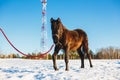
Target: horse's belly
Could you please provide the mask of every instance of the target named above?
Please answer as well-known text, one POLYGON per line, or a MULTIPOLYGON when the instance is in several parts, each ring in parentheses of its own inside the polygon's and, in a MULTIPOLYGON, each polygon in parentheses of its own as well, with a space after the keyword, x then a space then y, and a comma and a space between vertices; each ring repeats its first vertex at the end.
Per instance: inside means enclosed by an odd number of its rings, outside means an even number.
POLYGON ((70 50, 75 51, 79 48, 81 43, 76 44, 72 45, 71 44, 70 50))
POLYGON ((71 41, 70 46, 70 50, 75 51, 79 48, 80 48, 80 47, 82 43, 82 38, 81 38, 78 40, 71 41))

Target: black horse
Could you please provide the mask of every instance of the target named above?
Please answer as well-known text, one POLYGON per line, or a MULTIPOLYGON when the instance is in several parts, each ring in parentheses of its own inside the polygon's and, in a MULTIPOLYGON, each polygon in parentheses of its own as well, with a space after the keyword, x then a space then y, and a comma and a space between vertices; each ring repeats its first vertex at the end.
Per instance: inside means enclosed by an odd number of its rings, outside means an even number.
POLYGON ((53 66, 55 70, 58 70, 56 63, 56 57, 60 49, 63 49, 65 53, 65 57, 66 69, 64 69, 68 71, 69 70, 68 66, 69 58, 69 51, 77 51, 81 59, 81 68, 84 68, 84 53, 86 53, 89 60, 90 66, 91 67, 92 67, 91 58, 91 56, 88 52, 88 39, 87 35, 84 31, 80 29, 70 30, 66 29, 64 25, 62 23, 59 17, 57 20, 54 20, 52 17, 51 19, 51 25, 52 35, 53 41, 55 45, 54 54, 52 56, 53 62, 53 66))

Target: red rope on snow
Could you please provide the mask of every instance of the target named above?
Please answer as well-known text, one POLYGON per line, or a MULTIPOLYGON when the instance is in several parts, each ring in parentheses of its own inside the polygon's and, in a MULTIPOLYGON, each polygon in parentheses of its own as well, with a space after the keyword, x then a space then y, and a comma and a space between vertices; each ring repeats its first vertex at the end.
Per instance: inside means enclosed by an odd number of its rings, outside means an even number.
POLYGON ((2 32, 2 33, 8 42, 16 51, 25 56, 28 57, 32 58, 37 57, 42 58, 50 52, 54 46, 54 43, 47 52, 43 53, 39 54, 41 55, 35 56, 26 54, 22 52, 13 45, 8 38, 2 29, 0 27, 0 32, 2 32))

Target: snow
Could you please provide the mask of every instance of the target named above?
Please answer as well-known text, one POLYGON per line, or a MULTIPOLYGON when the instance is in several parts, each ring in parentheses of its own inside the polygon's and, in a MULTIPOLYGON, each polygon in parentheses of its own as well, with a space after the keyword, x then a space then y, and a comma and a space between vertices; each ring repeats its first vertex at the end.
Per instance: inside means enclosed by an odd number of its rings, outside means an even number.
POLYGON ((64 60, 57 60, 57 64, 59 68, 59 71, 54 71, 53 67, 52 66, 52 60, 37 60, 19 59, 0 59, 0 80, 120 80, 120 60, 92 60, 93 66, 93 68, 90 68, 88 60, 85 60, 85 68, 80 68, 81 62, 80 60, 70 60, 69 63, 69 71, 65 71, 65 65, 64 60))

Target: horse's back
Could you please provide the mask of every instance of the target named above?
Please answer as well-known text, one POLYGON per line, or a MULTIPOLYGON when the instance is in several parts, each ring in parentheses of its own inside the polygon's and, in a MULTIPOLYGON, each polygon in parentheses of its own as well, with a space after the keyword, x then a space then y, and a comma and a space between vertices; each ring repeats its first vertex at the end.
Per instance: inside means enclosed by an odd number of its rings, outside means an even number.
POLYGON ((81 29, 75 29, 74 31, 78 32, 79 36, 82 36, 87 37, 87 36, 86 32, 81 29))

